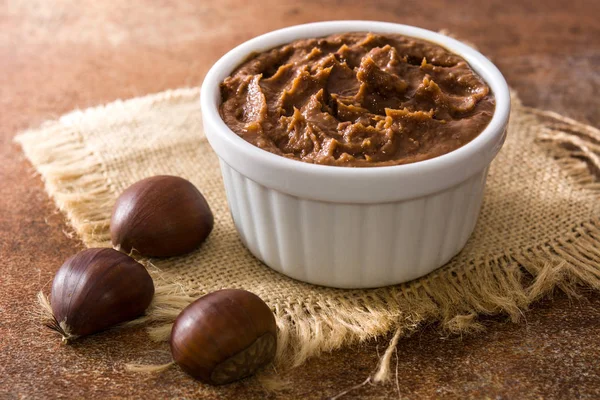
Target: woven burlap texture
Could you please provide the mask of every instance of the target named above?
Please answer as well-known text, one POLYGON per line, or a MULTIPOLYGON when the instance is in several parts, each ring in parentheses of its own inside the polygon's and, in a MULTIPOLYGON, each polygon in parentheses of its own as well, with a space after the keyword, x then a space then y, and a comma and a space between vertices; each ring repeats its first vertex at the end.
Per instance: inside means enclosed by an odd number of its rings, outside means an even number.
POLYGON ((367 339, 395 333, 373 379, 386 379, 392 350, 399 339, 424 323, 435 321, 450 332, 460 333, 482 329, 477 315, 504 313, 516 322, 529 304, 557 287, 572 294, 581 283, 600 290, 600 204, 598 197, 600 186, 594 178, 593 169, 599 166, 598 157, 600 134, 598 130, 552 114, 523 107, 514 94, 506 144, 491 167, 481 214, 474 233, 463 251, 444 267, 421 279, 397 286, 368 290, 340 290, 309 285, 293 280, 271 270, 251 255, 241 242, 229 214, 218 162, 203 133, 199 105, 199 90, 195 88, 170 91, 68 114, 35 130, 23 133, 16 139, 43 179, 48 192, 86 246, 110 246, 109 219, 115 199, 128 186, 145 177, 160 174, 178 175, 190 180, 204 193, 215 215, 215 228, 208 240, 199 250, 182 257, 145 260, 155 280, 157 295, 143 322, 148 322, 150 335, 157 340, 167 340, 171 324, 181 309, 203 294, 222 288, 243 288, 258 294, 275 312, 279 329, 277 364, 281 366, 299 365, 309 357, 367 339))

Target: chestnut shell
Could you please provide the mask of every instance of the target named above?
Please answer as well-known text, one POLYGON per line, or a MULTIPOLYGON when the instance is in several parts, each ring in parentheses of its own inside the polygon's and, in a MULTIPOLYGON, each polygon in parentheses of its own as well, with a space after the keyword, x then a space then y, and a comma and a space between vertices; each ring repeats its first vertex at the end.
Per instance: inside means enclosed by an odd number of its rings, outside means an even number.
POLYGON ((225 289, 208 294, 195 301, 183 310, 176 320, 171 333, 170 344, 173 359, 185 372, 204 383, 217 384, 229 383, 252 375, 261 367, 272 361, 275 355, 277 342, 276 335, 277 330, 274 316, 270 308, 256 295, 247 291, 235 289, 225 289))
POLYGON ((142 255, 158 257, 174 256, 187 253, 198 247, 208 236, 212 230, 214 222, 213 215, 206 200, 197 188, 190 182, 180 177, 163 175, 146 178, 132 185, 121 194, 114 205, 110 226, 111 237, 113 245, 128 254, 133 248, 142 255))
POLYGON ((66 340, 98 332, 120 323, 131 320, 143 314, 151 302, 154 295, 154 284, 145 267, 130 257, 113 249, 107 248, 91 248, 80 252, 65 261, 54 277, 51 294, 51 306, 57 327, 52 327, 59 331, 66 340))

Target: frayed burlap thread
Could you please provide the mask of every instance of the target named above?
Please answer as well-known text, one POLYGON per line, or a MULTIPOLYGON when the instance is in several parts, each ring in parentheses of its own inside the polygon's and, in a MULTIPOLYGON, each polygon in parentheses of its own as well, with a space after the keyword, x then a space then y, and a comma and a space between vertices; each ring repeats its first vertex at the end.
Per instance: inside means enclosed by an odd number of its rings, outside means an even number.
POLYGON ((240 241, 229 214, 217 160, 202 131, 198 88, 170 91, 68 114, 35 130, 25 132, 16 138, 44 181, 47 192, 66 216, 74 231, 87 246, 110 246, 108 227, 112 205, 120 192, 139 179, 158 174, 179 175, 192 181, 205 195, 215 215, 215 228, 209 239, 199 250, 182 257, 143 260, 154 278, 157 289, 156 297, 146 316, 135 323, 149 323, 149 334, 156 340, 167 340, 173 320, 182 308, 203 294, 222 288, 243 288, 254 292, 266 301, 275 313, 279 330, 279 343, 276 361, 276 368, 298 366, 310 357, 358 342, 391 334, 392 339, 370 381, 385 381, 391 374, 390 362, 397 342, 423 324, 437 320, 451 334, 481 331, 483 327, 478 319, 480 315, 505 314, 513 321, 519 321, 529 304, 558 289, 575 296, 580 284, 600 290, 600 186, 594 172, 600 171, 600 134, 598 130, 555 114, 524 107, 513 94, 511 117, 506 144, 491 167, 482 210, 476 229, 463 251, 445 266, 425 277, 402 285, 370 290, 340 290, 309 285, 288 278, 271 270, 252 256, 240 241))

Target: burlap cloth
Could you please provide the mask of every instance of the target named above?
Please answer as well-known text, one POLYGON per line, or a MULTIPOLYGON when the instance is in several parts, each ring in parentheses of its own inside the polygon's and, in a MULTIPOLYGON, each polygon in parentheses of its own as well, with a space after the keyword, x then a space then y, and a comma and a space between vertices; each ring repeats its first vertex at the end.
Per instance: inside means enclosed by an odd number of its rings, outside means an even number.
POLYGON ((170 91, 68 114, 35 130, 23 133, 16 139, 43 179, 48 192, 86 246, 110 246, 109 219, 114 201, 123 190, 140 179, 157 174, 179 175, 190 180, 204 193, 215 215, 215 228, 209 239, 199 250, 182 257, 147 260, 157 288, 155 301, 143 322, 148 322, 150 336, 158 340, 167 340, 173 319, 184 306, 205 293, 224 288, 244 288, 257 294, 271 306, 276 315, 279 331, 278 366, 299 365, 309 357, 347 345, 393 332, 393 337, 373 378, 378 381, 387 377, 389 360, 398 340, 425 322, 438 321, 443 328, 456 333, 479 330, 478 315, 504 313, 516 322, 529 304, 556 287, 572 294, 579 284, 600 289, 600 185, 593 175, 600 166, 600 131, 554 114, 523 107, 515 95, 506 144, 491 167, 481 214, 475 231, 463 251, 444 267, 421 279, 397 286, 367 290, 338 290, 301 283, 274 272, 251 255, 241 243, 229 213, 217 160, 202 131, 198 88, 170 91))

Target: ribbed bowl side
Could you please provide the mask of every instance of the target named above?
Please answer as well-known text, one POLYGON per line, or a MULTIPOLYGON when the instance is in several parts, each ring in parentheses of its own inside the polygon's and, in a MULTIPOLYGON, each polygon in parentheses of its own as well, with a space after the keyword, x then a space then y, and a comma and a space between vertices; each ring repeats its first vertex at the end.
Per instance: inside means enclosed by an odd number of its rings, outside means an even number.
POLYGON ((443 265, 461 250, 473 230, 480 210, 487 173, 486 169, 463 182, 446 190, 419 198, 390 203, 360 204, 332 203, 299 198, 270 189, 247 178, 220 160, 229 206, 234 222, 243 242, 254 255, 273 269, 293 278, 315 284, 343 288, 363 288, 384 286, 408 281, 422 276, 443 265))

